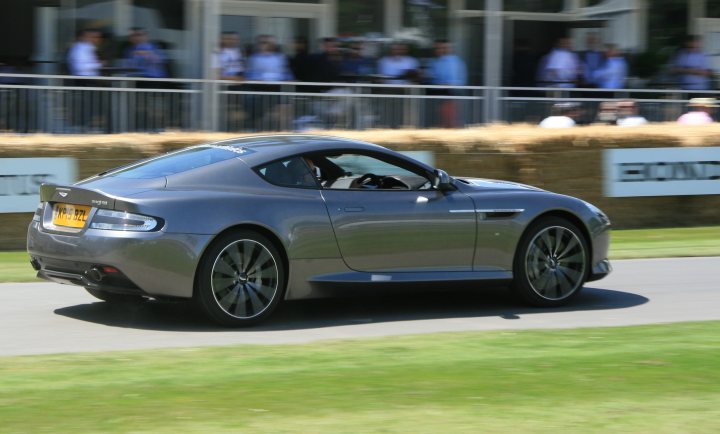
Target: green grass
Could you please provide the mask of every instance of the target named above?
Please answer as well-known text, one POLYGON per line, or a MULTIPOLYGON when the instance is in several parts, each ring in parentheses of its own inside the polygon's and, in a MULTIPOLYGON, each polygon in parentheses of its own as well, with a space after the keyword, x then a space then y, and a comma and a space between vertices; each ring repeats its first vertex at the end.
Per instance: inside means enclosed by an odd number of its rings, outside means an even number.
POLYGON ((0 358, 0 433, 120 432, 175 433, 269 432, 338 433, 387 432, 416 433, 559 433, 720 433, 720 321, 651 326, 595 329, 441 334, 280 346, 244 346, 0 358))
MULTIPOLYGON (((720 256, 720 226, 706 227, 654 229, 624 230, 614 230, 612 236, 610 259, 616 259, 666 257, 712 256, 720 256)), ((36 280, 35 273, 29 265, 29 258, 25 252, 0 252, 0 282, 27 282, 36 280)))
POLYGON ((35 276, 36 272, 32 268, 29 261, 30 259, 26 252, 10 251, 12 252, 0 252, 0 283, 5 282, 28 282, 37 280, 35 276))
POLYGON ((612 232, 611 250, 610 255, 611 259, 662 257, 716 256, 720 255, 720 225, 710 227, 675 228, 657 229, 619 230, 612 232))

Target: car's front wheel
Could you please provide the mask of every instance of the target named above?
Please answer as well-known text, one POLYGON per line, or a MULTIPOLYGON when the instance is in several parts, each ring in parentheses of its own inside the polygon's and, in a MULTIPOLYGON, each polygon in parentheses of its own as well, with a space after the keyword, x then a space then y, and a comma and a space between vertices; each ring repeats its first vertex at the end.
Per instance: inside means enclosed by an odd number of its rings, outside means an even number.
POLYGON ((195 299, 200 308, 214 321, 224 326, 245 326, 254 324, 270 315, 282 298, 285 290, 286 274, 279 251, 266 237, 256 232, 247 230, 239 230, 224 235, 213 242, 204 255, 200 265, 195 288, 195 299))
POLYGON ((554 217, 545 217, 533 223, 522 237, 515 255, 513 275, 513 288, 520 297, 532 305, 543 307, 551 307, 564 305, 579 293, 587 277, 590 258, 588 244, 580 230, 573 224, 565 219, 554 217))

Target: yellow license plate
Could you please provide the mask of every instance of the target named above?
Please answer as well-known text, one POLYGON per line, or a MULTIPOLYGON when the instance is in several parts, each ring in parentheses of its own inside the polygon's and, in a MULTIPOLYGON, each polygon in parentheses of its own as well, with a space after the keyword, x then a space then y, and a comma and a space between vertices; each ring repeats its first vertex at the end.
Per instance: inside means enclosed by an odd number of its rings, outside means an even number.
POLYGON ((70 204, 56 203, 53 207, 53 214, 52 221, 54 225, 76 228, 80 228, 84 227, 88 215, 92 207, 88 206, 70 204))

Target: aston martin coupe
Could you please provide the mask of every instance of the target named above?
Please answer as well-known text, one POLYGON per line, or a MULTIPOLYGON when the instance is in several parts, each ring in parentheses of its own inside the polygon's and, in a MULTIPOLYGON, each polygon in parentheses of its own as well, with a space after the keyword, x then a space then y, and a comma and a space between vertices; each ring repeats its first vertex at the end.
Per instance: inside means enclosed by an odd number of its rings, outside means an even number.
POLYGON ((604 212, 582 200, 511 182, 454 176, 381 146, 334 137, 302 135, 271 135, 242 138, 194 146, 107 171, 72 185, 41 185, 41 201, 29 227, 27 244, 32 264, 41 278, 84 287, 92 295, 107 302, 127 302, 148 299, 192 299, 211 319, 225 326, 251 325, 267 317, 282 300, 325 297, 339 289, 402 285, 414 287, 433 281, 439 289, 461 282, 480 288, 490 283, 506 283, 524 302, 543 307, 563 305, 578 295, 585 282, 605 277, 611 270, 607 257, 610 223, 604 212))

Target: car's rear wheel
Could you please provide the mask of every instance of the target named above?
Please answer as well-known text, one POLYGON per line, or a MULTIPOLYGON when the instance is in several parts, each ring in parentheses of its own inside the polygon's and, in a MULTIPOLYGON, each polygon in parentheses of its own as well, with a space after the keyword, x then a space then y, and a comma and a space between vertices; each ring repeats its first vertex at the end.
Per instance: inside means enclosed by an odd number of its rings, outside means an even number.
POLYGON ((547 307, 562 306, 578 295, 588 275, 590 256, 588 244, 579 228, 565 219, 554 217, 545 217, 533 223, 522 237, 515 255, 513 275, 513 288, 522 299, 535 306, 547 307))
POLYGON ((88 288, 85 288, 88 293, 100 300, 110 303, 139 303, 145 301, 146 299, 140 295, 116 293, 100 290, 88 288))
POLYGON ((254 231, 240 230, 222 236, 213 242, 204 255, 200 265, 195 288, 195 299, 200 308, 214 321, 224 326, 245 326, 255 324, 270 315, 284 295, 286 275, 280 253, 273 243, 264 236, 254 231))

